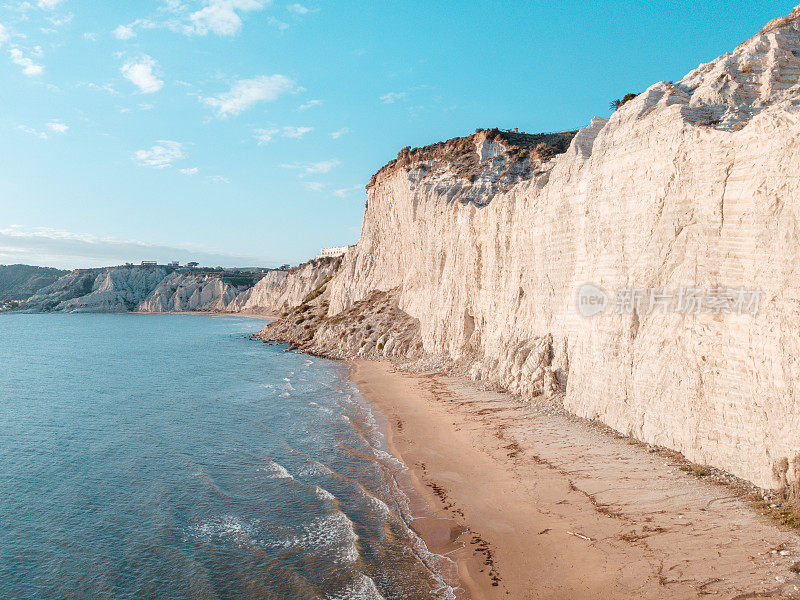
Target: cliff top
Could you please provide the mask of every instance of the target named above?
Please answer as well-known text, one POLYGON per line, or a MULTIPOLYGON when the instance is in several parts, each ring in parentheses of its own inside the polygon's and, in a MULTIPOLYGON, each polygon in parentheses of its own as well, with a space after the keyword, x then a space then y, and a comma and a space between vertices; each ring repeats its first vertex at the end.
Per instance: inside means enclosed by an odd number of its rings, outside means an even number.
POLYGON ((475 133, 464 137, 459 137, 418 148, 405 147, 399 152, 397 158, 389 162, 374 175, 366 187, 368 189, 387 177, 414 164, 440 161, 447 162, 458 176, 469 178, 478 175, 478 165, 488 159, 503 155, 516 162, 526 162, 528 167, 546 161, 556 155, 566 152, 577 131, 531 134, 514 131, 503 131, 496 128, 490 129, 477 129, 475 133))
MULTIPOLYGON (((800 5, 788 15, 771 20, 758 33, 729 52, 699 66, 677 82, 660 82, 652 86, 621 112, 631 115, 643 115, 652 111, 656 104, 679 105, 685 122, 734 132, 744 127, 758 113, 782 103, 795 103, 800 94, 800 5)), ((793 111, 792 105, 783 106, 793 111)))
POLYGON ((755 37, 769 33, 779 28, 783 27, 800 18, 800 5, 797 5, 788 15, 771 20, 763 27, 755 37))

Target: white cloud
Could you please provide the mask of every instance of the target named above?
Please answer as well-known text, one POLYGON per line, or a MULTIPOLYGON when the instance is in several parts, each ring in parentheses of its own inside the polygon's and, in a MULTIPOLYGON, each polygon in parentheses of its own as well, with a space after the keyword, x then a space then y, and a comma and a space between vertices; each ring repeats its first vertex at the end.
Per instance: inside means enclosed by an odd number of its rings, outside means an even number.
POLYGON ((270 16, 267 20, 268 23, 281 31, 285 31, 290 27, 288 23, 283 22, 272 16, 270 16))
POLYGON ((334 168, 340 164, 340 161, 333 159, 334 160, 322 161, 310 164, 305 166, 305 172, 309 174, 322 174, 330 172, 334 168))
POLYGON ((45 124, 52 131, 59 134, 64 134, 69 130, 69 126, 58 121, 52 121, 45 124))
POLYGON ((115 37, 119 40, 129 40, 137 37, 137 28, 146 29, 154 29, 164 27, 175 30, 174 29, 178 28, 178 24, 172 21, 161 22, 148 19, 138 19, 126 25, 122 24, 118 25, 112 32, 115 37))
POLYGON ((163 87, 164 82, 156 77, 152 70, 157 67, 157 63, 150 57, 146 55, 137 60, 125 63, 120 70, 123 76, 137 86, 142 93, 148 94, 157 92, 163 87))
POLYGON ((74 17, 75 16, 70 14, 60 17, 48 17, 47 20, 55 27, 60 27, 67 24, 71 23, 74 17))
POLYGON ((230 180, 227 178, 219 175, 215 175, 215 176, 208 177, 208 180, 213 183, 220 184, 229 184, 230 180))
POLYGON ((279 128, 260 128, 254 130, 254 138, 258 141, 258 145, 266 145, 275 137, 279 135, 285 138, 300 139, 309 132, 313 131, 313 127, 304 127, 286 126, 281 129, 279 128))
POLYGON ((258 145, 266 145, 272 140, 274 136, 281 132, 279 129, 270 129, 260 128, 254 130, 254 136, 258 143, 258 145))
POLYGON ((22 125, 17 126, 18 130, 30 135, 37 137, 43 140, 47 140, 48 136, 46 132, 39 131, 35 129, 22 125))
POLYGON ((322 104, 322 100, 309 100, 309 101, 303 104, 298 107, 298 110, 303 111, 308 109, 322 104))
POLYGON ((120 40, 128 40, 133 38, 137 35, 132 26, 120 25, 114 30, 115 37, 120 40))
POLYGON ((350 132, 350 128, 344 127, 330 133, 330 136, 334 139, 338 139, 344 135, 350 132))
POLYGON ((333 159, 332 160, 322 161, 311 163, 306 163, 302 164, 298 163, 286 164, 280 165, 284 168, 291 169, 298 169, 303 171, 305 175, 318 174, 324 174, 329 172, 337 166, 341 164, 339 160, 333 159))
POLYGON ((405 98, 407 94, 404 92, 390 92, 380 97, 381 102, 385 104, 392 104, 401 99, 405 98))
POLYGON ((1 44, 7 41, 10 37, 6 28, 4 25, 0 23, 0 44, 1 44))
POLYGON ((180 0, 163 0, 164 5, 162 9, 168 12, 180 12, 184 8, 180 0))
POLYGON ((232 36, 238 33, 241 28, 242 21, 237 11, 242 12, 259 10, 263 8, 265 3, 261 0, 207 0, 206 7, 189 15, 190 24, 183 29, 189 35, 205 35, 211 32, 221 36, 232 36))
POLYGON ((344 198, 350 196, 353 191, 362 190, 365 188, 361 185, 357 185, 346 188, 337 189, 333 192, 336 197, 344 198))
POLYGON ((230 115, 236 115, 250 108, 257 103, 263 101, 269 102, 274 101, 281 95, 295 91, 297 87, 294 81, 282 75, 276 74, 269 76, 261 76, 251 79, 237 81, 230 90, 217 96, 204 99, 205 104, 215 109, 218 118, 224 118, 230 115))
POLYGON ((88 83, 82 84, 91 89, 105 92, 111 95, 117 95, 120 93, 109 83, 101 84, 97 84, 93 82, 86 82, 88 83))
POLYGON ((192 176, 192 175, 196 175, 199 171, 200 170, 196 167, 192 167, 194 168, 187 168, 181 169, 178 171, 182 174, 192 176))
POLYGON ((303 185, 306 189, 313 191, 320 192, 324 190, 326 184, 319 182, 304 182, 303 185))
POLYGON ((44 66, 36 64, 29 58, 24 56, 22 52, 16 48, 12 48, 10 51, 11 60, 17 65, 21 67, 24 75, 31 76, 41 75, 44 70, 44 66))
POLYGON ((309 13, 309 9, 306 7, 298 3, 295 3, 288 6, 287 9, 291 12, 302 15, 309 13))
POLYGON ((61 0, 38 0, 38 4, 39 8, 50 10, 54 9, 58 5, 63 1, 61 0))
POLYGON ((174 259, 182 262, 197 261, 203 264, 232 266, 262 264, 267 261, 263 258, 237 255, 197 246, 178 247, 133 240, 123 240, 110 237, 99 237, 91 234, 77 233, 43 227, 27 228, 19 226, 11 226, 7 228, 0 228, 0 263, 22 263, 74 268, 79 267, 97 267, 122 264, 128 261, 156 260, 163 264, 174 259))
POLYGON ((135 160, 144 166, 160 169, 171 167, 174 161, 185 158, 183 151, 183 145, 179 142, 167 140, 160 140, 149 149, 137 150, 134 155, 135 160))
POLYGON ((309 132, 313 131, 313 127, 300 127, 288 126, 283 128, 283 136, 289 138, 296 139, 300 139, 309 132))
POLYGON ((87 32, 83 34, 84 39, 88 41, 92 41, 93 42, 97 40, 97 34, 92 32, 87 32))

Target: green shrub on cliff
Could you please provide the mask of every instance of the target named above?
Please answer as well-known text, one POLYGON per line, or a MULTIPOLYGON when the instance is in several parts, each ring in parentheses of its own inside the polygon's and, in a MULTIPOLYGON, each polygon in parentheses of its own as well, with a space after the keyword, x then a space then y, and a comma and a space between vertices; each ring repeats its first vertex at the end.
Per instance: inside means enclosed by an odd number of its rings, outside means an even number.
POLYGON ((613 100, 610 104, 611 110, 615 111, 631 100, 639 95, 636 93, 628 93, 621 99, 617 99, 613 100))

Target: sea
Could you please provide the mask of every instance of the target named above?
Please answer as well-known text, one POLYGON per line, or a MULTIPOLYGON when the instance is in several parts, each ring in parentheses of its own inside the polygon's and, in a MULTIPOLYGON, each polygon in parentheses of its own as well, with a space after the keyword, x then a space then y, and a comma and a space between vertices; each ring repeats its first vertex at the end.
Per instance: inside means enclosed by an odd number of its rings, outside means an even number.
POLYGON ((455 598, 456 567, 448 558, 431 553, 412 529, 411 490, 402 483, 406 467, 387 451, 382 422, 348 380, 347 366, 249 339, 264 323, 254 318, 182 314, 32 314, 0 313, 0 599, 19 599, 321 599, 330 600, 455 598))

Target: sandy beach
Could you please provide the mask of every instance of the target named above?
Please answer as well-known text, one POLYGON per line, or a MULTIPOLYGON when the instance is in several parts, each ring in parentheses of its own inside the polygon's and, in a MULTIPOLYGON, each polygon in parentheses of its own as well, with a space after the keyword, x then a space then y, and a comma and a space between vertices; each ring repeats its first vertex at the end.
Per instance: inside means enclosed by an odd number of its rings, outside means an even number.
POLYGON ((728 487, 687 472, 684 462, 543 406, 521 403, 508 395, 478 390, 472 383, 448 376, 399 372, 388 362, 354 361, 352 378, 364 395, 386 417, 390 449, 407 464, 413 485, 437 517, 417 520, 413 524, 434 552, 447 553, 458 565, 464 599, 678 599, 711 596, 734 599, 757 598, 800 598, 800 579, 789 568, 800 559, 800 539, 794 532, 779 526, 728 487))

